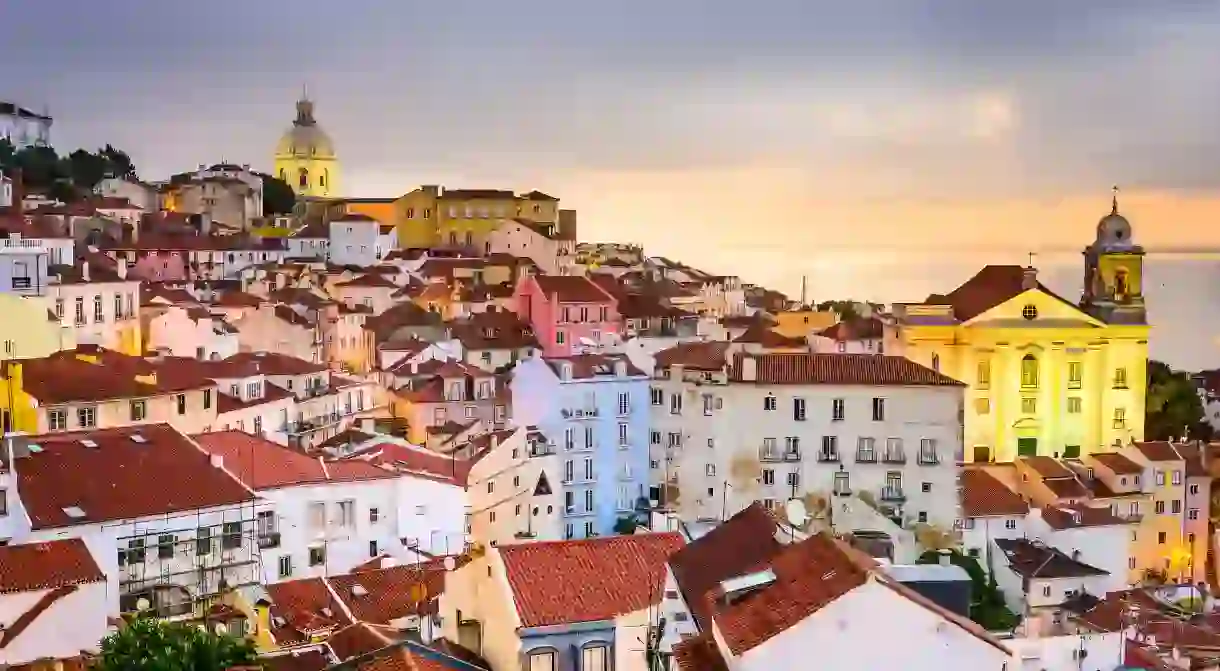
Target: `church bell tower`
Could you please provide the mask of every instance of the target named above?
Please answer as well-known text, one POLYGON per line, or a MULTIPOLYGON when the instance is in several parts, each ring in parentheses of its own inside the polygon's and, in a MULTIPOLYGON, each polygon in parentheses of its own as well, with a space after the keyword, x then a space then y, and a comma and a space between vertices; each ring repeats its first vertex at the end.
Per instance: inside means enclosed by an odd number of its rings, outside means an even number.
POLYGON ((1144 250, 1133 241, 1131 224, 1119 211, 1117 185, 1113 190, 1111 211, 1097 223, 1095 240, 1084 250, 1085 272, 1081 307, 1097 318, 1110 323, 1146 323, 1146 312, 1142 290, 1144 250))

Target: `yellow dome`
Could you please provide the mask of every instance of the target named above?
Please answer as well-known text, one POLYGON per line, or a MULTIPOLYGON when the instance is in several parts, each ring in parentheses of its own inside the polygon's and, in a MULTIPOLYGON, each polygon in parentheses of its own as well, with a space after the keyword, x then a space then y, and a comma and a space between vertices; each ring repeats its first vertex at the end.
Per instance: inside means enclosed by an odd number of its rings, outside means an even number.
POLYGON ((334 158, 335 154, 333 145, 330 138, 317 124, 313 116, 313 103, 306 98, 297 102, 297 117, 292 127, 285 132, 276 146, 276 157, 319 158, 334 158))

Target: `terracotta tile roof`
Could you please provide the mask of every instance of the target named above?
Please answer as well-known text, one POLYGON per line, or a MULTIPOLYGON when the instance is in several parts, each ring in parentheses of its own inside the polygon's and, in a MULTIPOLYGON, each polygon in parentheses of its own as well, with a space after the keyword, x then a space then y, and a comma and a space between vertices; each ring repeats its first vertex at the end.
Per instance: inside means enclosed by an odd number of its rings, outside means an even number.
POLYGON ((818 332, 820 336, 842 342, 863 340, 880 339, 884 337, 884 324, 879 318, 873 317, 865 318, 861 317, 845 320, 837 323, 818 332))
POLYGON ((340 662, 371 653, 386 647, 392 645, 397 637, 397 632, 380 625, 371 625, 367 623, 358 621, 339 629, 325 640, 340 662))
POLYGON ((775 348, 785 348, 805 347, 809 346, 804 338, 785 336, 771 329, 758 324, 753 324, 732 341, 736 343, 749 344, 758 344, 764 347, 775 348))
POLYGON ((1003 516, 1025 516, 1029 511, 1029 506, 1026 501, 996 478, 981 468, 967 468, 962 470, 960 478, 962 514, 967 518, 1003 516))
POLYGON ((467 200, 490 199, 516 199, 515 193, 510 190, 486 189, 444 189, 438 196, 438 200, 467 200))
POLYGON ((238 431, 224 431, 196 435, 193 438, 205 452, 222 457, 225 469, 251 489, 258 490, 334 482, 353 482, 394 478, 394 474, 365 462, 348 462, 335 469, 328 468, 321 458, 309 457, 299 452, 253 435, 238 431))
POLYGON ((1211 477, 1204 463, 1205 455, 1205 451, 1200 449, 1200 445, 1187 443, 1181 443, 1173 445, 1185 463, 1185 473, 1187 478, 1200 477, 1211 477))
POLYGON ((675 644, 672 652, 677 671, 729 671, 729 667, 725 662, 710 630, 700 635, 685 639, 675 644))
POLYGON ((264 671, 323 671, 336 662, 323 644, 307 648, 302 648, 279 651, 258 657, 258 662, 264 671))
POLYGON ((1054 494, 1059 499, 1086 499, 1089 495, 1089 489, 1081 482, 1073 476, 1064 478, 1044 478, 1041 483, 1054 494))
POLYGON ((1180 461, 1181 457, 1172 444, 1166 441, 1145 441, 1133 443, 1135 449, 1141 453, 1147 461, 1156 462, 1180 461))
POLYGON ((788 545, 770 560, 767 566, 775 576, 774 581, 747 599, 719 607, 714 615, 715 624, 729 650, 735 655, 741 655, 797 624, 812 614, 865 583, 869 577, 869 569, 827 535, 818 534, 796 543, 788 545))
POLYGON ((225 291, 213 300, 211 304, 221 307, 257 307, 265 301, 259 297, 243 291, 225 291))
POLYGON ((379 466, 391 468, 400 473, 404 473, 465 487, 472 462, 449 455, 438 454, 425 449, 387 442, 383 442, 363 447, 357 452, 331 463, 331 467, 339 466, 345 461, 366 461, 379 466))
POLYGON ((1124 525, 1131 522, 1115 515, 1108 506, 1096 507, 1078 504, 1063 504, 1044 507, 1041 512, 1044 521, 1054 529, 1064 529, 1099 526, 1124 525))
POLYGON ((1070 478, 1074 477, 1074 473, 1059 461, 1051 457, 1038 455, 1040 456, 1033 456, 1019 457, 1019 461, 1026 465, 1044 478, 1070 478))
POLYGON ((553 202, 558 202, 559 199, 537 190, 532 190, 521 195, 521 199, 526 200, 544 201, 553 202))
POLYGON ((529 281, 535 282, 541 293, 548 301, 553 298, 562 303, 614 303, 614 298, 610 293, 601 288, 598 284, 583 276, 538 275, 531 277, 529 281))
POLYGON ((1024 538, 1018 539, 993 539, 994 543, 998 546, 1011 569, 1025 579, 1040 578, 1059 578, 1086 577, 1108 575, 1106 571, 1073 559, 1058 549, 1048 546, 1034 543, 1024 538))
POLYGON ((329 370, 326 365, 308 361, 287 355, 273 352, 243 352, 231 356, 221 361, 230 363, 257 364, 256 370, 264 375, 283 376, 305 375, 323 372, 329 370))
POLYGON ((465 350, 486 350, 535 348, 539 346, 531 325, 512 313, 495 311, 475 314, 463 319, 447 322, 446 327, 451 337, 461 342, 465 350))
POLYGON ((764 354, 748 354, 740 353, 735 356, 729 379, 735 382, 754 382, 764 384, 827 384, 850 385, 950 386, 963 387, 963 383, 900 356, 861 354, 776 353, 764 354), (745 363, 752 359, 756 366, 756 374, 750 379, 746 379, 745 363))
POLYGON ((105 577, 82 539, 73 539, 45 541, 0 547, 0 594, 27 591, 37 591, 72 585, 106 581, 105 577))
POLYGON ((684 544, 679 533, 645 533, 641 534, 579 540, 526 543, 498 547, 522 627, 532 627, 611 619, 616 616, 639 611, 658 601, 666 573, 665 569, 668 558, 684 544))
POLYGON ((715 599, 721 595, 720 585, 724 580, 760 570, 785 547, 774 538, 777 527, 775 519, 759 503, 755 502, 723 523, 679 550, 670 558, 669 565, 685 601, 701 631, 710 631, 715 599))
POLYGON ((1137 475, 1141 474, 1143 470, 1141 466, 1120 453, 1114 452, 1103 452, 1099 453, 1093 453, 1088 457, 1095 461, 1108 469, 1118 475, 1137 475))
MULTIPOLYGON (((1023 293, 1024 268, 1016 265, 987 265, 974 276, 947 295, 932 295, 925 299, 925 304, 950 305, 953 309, 954 317, 961 322, 965 322, 1023 293)), ((1078 310, 1078 306, 1052 292, 1039 282, 1036 287, 1042 292, 1078 310)))
POLYGON ((31 437, 30 441, 40 446, 40 451, 22 459, 18 472, 19 489, 34 530, 127 519, 245 503, 255 500, 254 494, 226 472, 211 465, 209 456, 185 436, 168 425, 156 424, 137 427, 70 433, 47 434, 31 437))
POLYGON ((214 388, 216 383, 185 368, 170 364, 158 364, 149 360, 91 346, 80 346, 75 350, 61 351, 40 359, 22 360, 24 390, 44 405, 119 399, 139 399, 180 392, 214 388))
POLYGON ((346 614, 322 578, 310 578, 269 584, 264 587, 271 602, 272 634, 279 646, 308 642, 311 634, 333 630, 351 623, 351 619, 346 614))
POLYGON ((654 365, 659 369, 667 368, 675 365, 681 365, 686 369, 702 371, 723 371, 728 364, 727 357, 731 343, 719 341, 708 342, 699 342, 683 343, 656 353, 654 357, 654 365))
POLYGON ((592 379, 601 376, 614 376, 616 363, 624 364, 624 374, 628 376, 647 376, 648 374, 635 367, 627 356, 623 354, 582 354, 563 357, 544 357, 543 359, 557 376, 561 375, 562 366, 566 363, 571 367, 571 379, 576 380, 592 379))
POLYGON ((328 579, 335 592, 357 620, 369 623, 386 625, 394 620, 412 615, 431 614, 436 613, 436 601, 445 588, 445 571, 442 558, 419 564, 402 564, 386 568, 379 568, 332 576, 328 579))
POLYGON ((757 312, 751 315, 736 315, 726 316, 719 319, 719 323, 723 326, 731 328, 746 328, 760 324, 767 327, 773 326, 777 323, 774 319, 762 312, 757 312))
POLYGON ((254 407, 279 402, 296 397, 292 392, 269 382, 264 382, 263 389, 263 395, 259 398, 252 398, 246 401, 240 398, 218 390, 216 397, 216 409, 218 415, 239 411, 254 407))
POLYGON ((337 283, 335 286, 347 288, 381 288, 398 289, 399 287, 379 273, 368 273, 347 281, 337 283))

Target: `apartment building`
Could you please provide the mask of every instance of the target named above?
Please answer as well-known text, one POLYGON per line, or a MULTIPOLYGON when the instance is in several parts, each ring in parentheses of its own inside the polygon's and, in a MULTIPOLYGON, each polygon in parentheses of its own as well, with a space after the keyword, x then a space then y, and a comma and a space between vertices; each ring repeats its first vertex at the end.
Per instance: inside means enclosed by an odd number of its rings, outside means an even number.
POLYGON ((79 344, 91 344, 131 355, 142 354, 141 325, 138 310, 141 284, 137 278, 128 276, 126 262, 110 260, 99 254, 87 253, 76 265, 51 266, 45 293, 54 313, 61 323, 73 329, 73 339, 79 344))

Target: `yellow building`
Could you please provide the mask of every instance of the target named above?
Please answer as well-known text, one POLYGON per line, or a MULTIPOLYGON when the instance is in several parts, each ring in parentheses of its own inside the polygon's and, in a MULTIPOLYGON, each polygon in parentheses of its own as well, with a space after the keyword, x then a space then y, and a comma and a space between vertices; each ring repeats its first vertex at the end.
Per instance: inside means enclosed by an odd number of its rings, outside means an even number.
POLYGON ((832 311, 819 311, 812 306, 804 306, 796 309, 782 311, 775 313, 776 325, 771 329, 785 336, 793 338, 803 338, 834 325, 838 320, 838 316, 832 311))
POLYGON ((395 204, 398 199, 394 198, 346 198, 341 200, 333 201, 337 205, 342 206, 342 214, 363 214, 371 217, 383 224, 395 224, 395 204))
POLYGON ((1085 289, 1078 305, 1056 295, 1038 282, 1035 267, 988 266, 948 295, 932 295, 922 303, 899 306, 901 334, 907 357, 967 383, 964 444, 967 461, 1012 461, 1017 455, 1067 457, 1113 449, 1143 439, 1148 330, 1141 284, 1143 249, 1133 244, 1130 224, 1118 211, 1116 198, 1112 211, 1097 224, 1096 239, 1085 251, 1085 289))
POLYGON ((536 222, 559 223, 559 199, 534 190, 519 196, 510 190, 472 189, 457 189, 447 190, 437 185, 424 185, 402 196, 394 205, 395 224, 399 235, 400 246, 404 248, 419 248, 445 245, 470 247, 483 252, 487 251, 488 237, 506 218, 519 218, 536 222))
POLYGON ((38 419, 37 404, 24 390, 21 360, 46 357, 58 351, 76 347, 73 331, 63 328, 42 298, 27 298, 12 294, 0 293, 0 340, 4 344, 0 349, 0 425, 4 432, 14 431, 38 433, 38 419))
POLYGON ((314 103, 304 96, 296 104, 297 116, 291 128, 284 133, 276 147, 274 159, 275 174, 290 185, 298 195, 304 197, 327 198, 334 197, 339 193, 340 167, 331 140, 314 119, 314 103))

